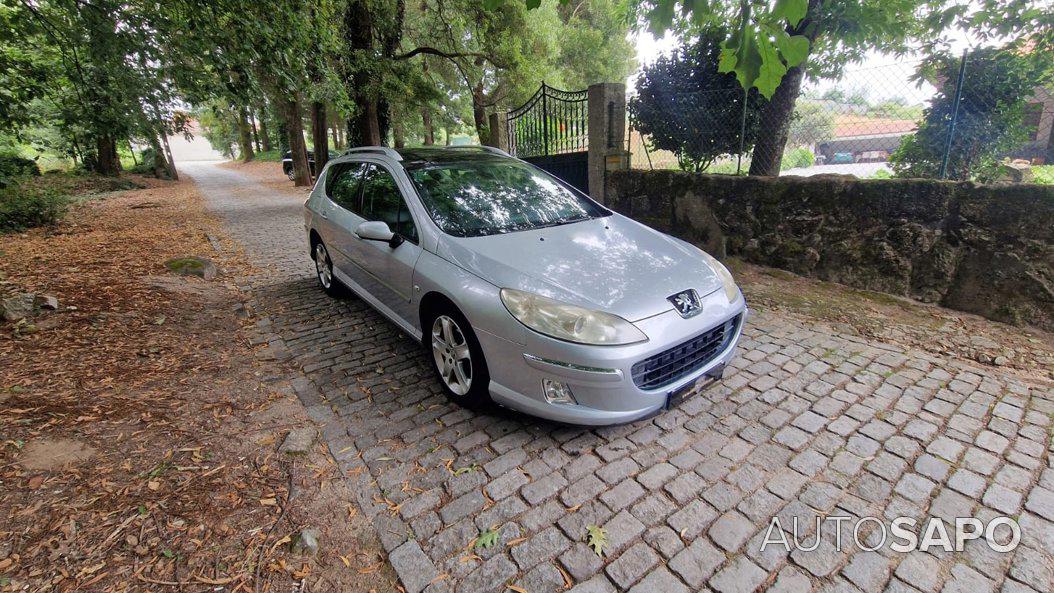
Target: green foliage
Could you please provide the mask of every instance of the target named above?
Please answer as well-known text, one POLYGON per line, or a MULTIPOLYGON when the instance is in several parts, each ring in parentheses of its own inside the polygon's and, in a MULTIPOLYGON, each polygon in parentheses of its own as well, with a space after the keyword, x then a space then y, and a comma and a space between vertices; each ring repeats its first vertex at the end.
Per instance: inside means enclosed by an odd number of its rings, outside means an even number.
POLYGON ((636 0, 633 5, 638 18, 646 21, 652 33, 659 37, 667 30, 679 25, 707 28, 735 23, 730 36, 724 41, 719 64, 721 73, 733 73, 744 89, 757 88, 764 97, 770 98, 788 68, 802 63, 809 55, 810 39, 795 29, 807 15, 808 0, 778 0, 773 3, 733 2, 695 2, 672 0, 636 0))
POLYGON ((170 75, 175 69, 162 44, 165 40, 158 30, 157 5, 147 3, 98 0, 91 2, 48 1, 3 3, 0 7, 0 33, 5 41, 0 51, 0 85, 4 100, 0 102, 0 128, 42 149, 68 155, 103 174, 114 175, 119 172, 118 144, 133 138, 153 138, 163 132, 181 131, 186 122, 178 117, 170 75))
POLYGON ((1038 76, 1048 84, 1054 80, 1054 60, 1049 59, 1054 53, 1054 13, 1049 2, 1024 0, 979 0, 963 4, 953 4, 933 13, 930 19, 946 24, 956 23, 961 29, 968 31, 972 38, 979 42, 1009 40, 1005 50, 1015 52, 1024 59, 1030 61, 1038 76))
POLYGON ((35 160, 26 158, 14 153, 8 152, 6 153, 0 153, 0 188, 5 187, 21 177, 28 176, 39 176, 41 172, 35 160))
POLYGON ((152 148, 146 148, 140 152, 138 163, 129 169, 130 172, 138 174, 149 175, 154 173, 154 163, 156 154, 152 148))
POLYGON ((195 115, 201 128, 203 136, 208 140, 211 147, 228 158, 234 158, 237 154, 237 147, 239 139, 239 132, 234 114, 228 105, 222 100, 213 100, 195 111, 195 115))
POLYGON ((280 162, 282 159, 282 152, 279 150, 272 150, 268 151, 264 151, 258 152, 256 154, 255 160, 273 162, 280 162))
POLYGON ((0 189, 0 233, 18 232, 30 228, 54 224, 60 220, 65 213, 70 202, 69 198, 48 186, 26 183, 14 183, 0 189))
MULTIPOLYGON (((633 47, 627 39, 629 28, 621 0, 585 0, 575 3, 547 0, 532 8, 517 0, 480 3, 475 0, 427 0, 408 4, 404 40, 409 47, 430 48, 436 51, 417 55, 412 63, 421 68, 421 79, 410 86, 410 93, 393 94, 393 115, 401 117, 404 130, 412 134, 422 130, 419 114, 422 108, 429 109, 441 125, 451 132, 474 130, 482 140, 486 138, 486 113, 499 105, 515 107, 533 95, 542 81, 558 89, 577 90, 597 82, 624 80, 636 67, 633 47)), ((411 81, 417 81, 410 71, 407 75, 411 81)))
POLYGON ((760 99, 756 90, 745 94, 733 75, 717 72, 721 53, 720 42, 727 35, 723 29, 709 29, 696 40, 682 46, 670 57, 663 57, 644 69, 637 81, 637 94, 629 100, 628 109, 633 126, 649 139, 652 150, 669 150, 675 154, 682 170, 700 172, 721 156, 738 154, 740 150, 740 127, 742 123, 744 100, 747 101, 746 126, 742 151, 747 152, 753 145, 758 133, 760 99))
POLYGON ((922 68, 918 76, 935 82, 939 89, 926 109, 915 133, 904 137, 890 159, 891 168, 898 177, 938 177, 948 140, 953 116, 957 118, 949 152, 947 178, 961 180, 976 179, 987 180, 996 174, 999 162, 1003 156, 1021 145, 1028 135, 1023 122, 1024 100, 1032 94, 1040 79, 1034 63, 1026 56, 999 48, 975 50, 968 58, 960 102, 956 111, 955 100, 959 58, 947 55, 936 58, 922 68))
POLYGON ((811 150, 803 147, 799 147, 786 151, 783 155, 781 165, 781 169, 806 168, 811 167, 815 161, 815 157, 811 150))
POLYGON ((869 104, 866 89, 858 87, 848 89, 844 89, 839 87, 833 87, 825 91, 819 98, 841 104, 860 106, 865 106, 869 104))
POLYGON ((834 115, 825 105, 812 101, 799 101, 795 106, 789 130, 789 145, 797 147, 806 146, 812 146, 833 137, 835 128, 834 115))
POLYGON ((1054 164, 1046 165, 1033 166, 1032 169, 1034 176, 1034 182, 1038 184, 1050 185, 1054 185, 1054 164))
POLYGON ((884 0, 880 2, 858 2, 854 0, 836 0, 811 3, 807 0, 777 0, 773 2, 741 2, 737 0, 698 2, 687 0, 631 0, 634 15, 658 36, 670 29, 682 31, 736 23, 722 46, 721 72, 734 72, 743 88, 757 88, 765 98, 770 98, 789 68, 806 62, 811 75, 823 77, 836 77, 845 64, 863 59, 867 52, 875 50, 904 51, 909 40, 932 41, 932 32, 948 25, 929 18, 938 5, 926 0, 884 0))
POLYGON ((870 116, 881 118, 907 120, 917 121, 923 117, 923 108, 918 105, 909 105, 901 98, 895 98, 869 107, 867 114, 870 116))

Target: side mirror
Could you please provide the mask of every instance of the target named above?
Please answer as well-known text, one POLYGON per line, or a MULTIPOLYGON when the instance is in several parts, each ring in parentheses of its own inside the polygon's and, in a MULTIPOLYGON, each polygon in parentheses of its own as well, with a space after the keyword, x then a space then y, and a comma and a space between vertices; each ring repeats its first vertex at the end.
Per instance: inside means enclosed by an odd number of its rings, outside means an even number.
POLYGON ((386 223, 382 221, 366 221, 357 226, 355 230, 356 235, 362 239, 367 240, 387 242, 392 248, 396 248, 403 242, 403 238, 399 235, 391 231, 386 223))

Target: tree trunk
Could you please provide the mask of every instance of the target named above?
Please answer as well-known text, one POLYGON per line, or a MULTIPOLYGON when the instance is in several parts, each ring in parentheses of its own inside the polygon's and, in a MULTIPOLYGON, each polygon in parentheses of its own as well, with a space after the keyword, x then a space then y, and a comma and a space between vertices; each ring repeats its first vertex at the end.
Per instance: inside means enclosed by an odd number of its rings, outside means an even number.
MULTIPOLYGON (((289 137, 288 130, 288 126, 285 121, 285 114, 280 112, 279 115, 279 119, 280 119, 278 128, 279 136, 278 135, 279 143, 279 149, 283 156, 290 148, 288 139, 289 137)), ((278 109, 284 110, 284 107, 278 105, 278 109)))
POLYGON ((166 168, 170 179, 175 180, 179 179, 177 170, 176 169, 173 156, 167 134, 166 135, 163 130, 161 136, 165 152, 166 168))
POLYGON ((783 152, 789 136, 789 129, 796 101, 800 92, 805 70, 803 63, 789 69, 769 101, 762 109, 760 116, 760 126, 758 138, 754 145, 749 174, 753 176, 779 176, 783 152))
POLYGON ((109 134, 104 134, 96 137, 96 154, 94 170, 97 173, 105 176, 116 177, 120 175, 121 169, 120 160, 117 151, 115 140, 109 134))
POLYGON ((75 133, 71 133, 71 149, 70 153, 73 161, 75 167, 80 159, 83 163, 83 160, 81 153, 80 145, 75 133))
POLYGON ((382 142, 380 124, 378 118, 378 105, 375 98, 360 96, 356 100, 358 114, 354 121, 353 131, 355 135, 352 141, 356 146, 381 146, 382 142))
POLYGON ((153 162, 148 164, 151 166, 154 176, 159 179, 168 179, 168 164, 160 142, 155 134, 150 136, 149 140, 153 156, 153 162))
POLYGON ((178 180, 178 175, 171 152, 164 123, 161 118, 161 113, 156 103, 150 100, 150 109, 153 115, 148 115, 146 108, 142 112, 143 119, 148 121, 152 119, 153 125, 148 137, 150 147, 154 154, 152 163, 148 163, 151 167, 156 178, 163 179, 178 180))
POLYGON ((237 125, 239 133, 239 146, 240 156, 243 162, 249 162, 255 157, 252 144, 251 133, 248 122, 247 109, 243 106, 239 106, 237 116, 237 125))
POLYGON ((249 110, 249 122, 251 127, 253 142, 256 152, 258 153, 262 151, 262 149, 258 132, 255 116, 253 112, 249 110))
POLYGON ((267 124, 267 114, 265 109, 261 108, 259 111, 260 115, 259 130, 261 141, 261 146, 263 151, 268 152, 272 150, 271 141, 267 124))
POLYGON ((487 116, 485 110, 483 84, 479 82, 473 90, 472 95, 472 107, 474 124, 478 135, 480 144, 485 145, 489 145, 489 137, 487 116))
POLYGON ((424 133, 423 144, 428 146, 435 145, 435 131, 431 113, 429 109, 426 107, 421 110, 424 133))
MULTIPOLYGON (((802 63, 788 69, 769 102, 763 107, 760 116, 759 135, 754 147, 748 174, 754 176, 779 176, 783 153, 789 136, 789 128, 797 99, 800 93, 808 57, 802 63)), ((810 48, 821 33, 813 24, 813 18, 822 0, 809 0, 806 15, 795 27, 786 27, 788 35, 803 35, 809 40, 810 48)))
POLYGON ((314 151, 315 167, 316 173, 320 172, 328 160, 327 108, 324 102, 314 101, 311 105, 312 142, 314 151))
POLYGON ((294 182, 296 186, 309 186, 313 183, 305 144, 302 117, 302 109, 299 97, 283 98, 284 108, 284 122, 287 132, 287 139, 292 158, 294 173, 294 182))
POLYGON ((393 123, 392 129, 393 131, 393 142, 394 148, 399 149, 405 147, 405 140, 403 128, 401 123, 397 121, 398 122, 393 123))
MULTIPOLYGON (((381 146, 386 135, 388 119, 388 104, 376 95, 376 76, 358 62, 352 60, 345 63, 347 68, 345 74, 346 88, 356 107, 356 115, 349 122, 348 145, 362 146, 366 145, 381 146)), ((345 41, 349 49, 368 55, 379 53, 384 57, 391 57, 400 42, 405 4, 402 0, 395 1, 394 19, 397 25, 390 30, 378 32, 374 26, 374 20, 367 0, 349 0, 344 16, 345 41)))
POLYGON ((342 146, 339 134, 339 128, 340 130, 339 121, 337 118, 332 118, 330 128, 330 132, 332 136, 335 149, 339 150, 342 149, 342 146))

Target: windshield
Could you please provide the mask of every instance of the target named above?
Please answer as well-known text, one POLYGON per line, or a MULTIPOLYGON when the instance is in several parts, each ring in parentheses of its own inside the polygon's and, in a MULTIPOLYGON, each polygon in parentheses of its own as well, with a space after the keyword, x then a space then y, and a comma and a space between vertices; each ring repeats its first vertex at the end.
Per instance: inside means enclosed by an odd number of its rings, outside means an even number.
POLYGON ((457 237, 473 237, 533 229, 580 221, 609 215, 608 211, 571 190, 543 171, 518 161, 502 159, 488 159, 475 161, 430 163, 408 169, 408 173, 432 219, 442 231, 457 237))

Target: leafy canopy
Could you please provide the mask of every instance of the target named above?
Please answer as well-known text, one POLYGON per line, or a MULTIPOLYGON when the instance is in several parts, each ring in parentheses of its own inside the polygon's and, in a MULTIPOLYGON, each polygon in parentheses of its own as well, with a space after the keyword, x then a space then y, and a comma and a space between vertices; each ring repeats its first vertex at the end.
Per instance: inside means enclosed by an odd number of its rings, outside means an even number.
POLYGON ((636 95, 629 100, 628 109, 632 123, 650 142, 652 149, 673 151, 682 170, 697 172, 705 170, 717 157, 749 151, 758 134, 760 99, 756 90, 745 92, 732 73, 720 73, 721 41, 727 37, 724 29, 715 28, 705 31, 697 40, 685 42, 671 57, 663 57, 643 70, 637 81, 636 95), (740 140, 744 101, 747 102, 745 133, 742 144, 740 140))
POLYGON ((733 73, 743 89, 756 88, 765 98, 770 98, 788 69, 805 61, 810 51, 810 39, 796 30, 806 17, 809 0, 776 0, 772 2, 734 2, 698 0, 637 0, 634 4, 635 16, 645 22, 652 33, 659 37, 671 29, 723 27, 732 22, 737 24, 723 42, 718 70, 723 73, 733 73))
POLYGON ((955 56, 945 55, 937 57, 920 70, 916 78, 932 81, 938 88, 915 133, 905 137, 890 159, 891 166, 898 177, 936 177, 939 172, 955 116, 955 126, 950 147, 947 178, 960 180, 977 179, 986 180, 993 175, 1001 158, 1021 145, 1034 130, 1027 129, 1023 122, 1025 101, 1033 92, 1042 79, 1042 72, 1029 56, 997 48, 973 51, 967 59, 961 97, 957 110, 955 106, 956 85, 960 59, 955 56))

